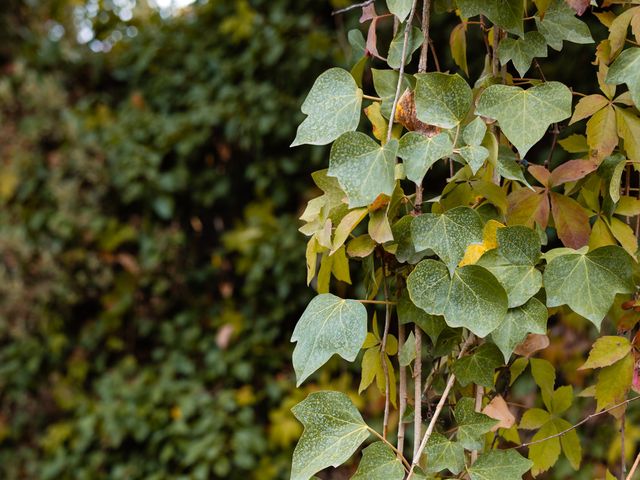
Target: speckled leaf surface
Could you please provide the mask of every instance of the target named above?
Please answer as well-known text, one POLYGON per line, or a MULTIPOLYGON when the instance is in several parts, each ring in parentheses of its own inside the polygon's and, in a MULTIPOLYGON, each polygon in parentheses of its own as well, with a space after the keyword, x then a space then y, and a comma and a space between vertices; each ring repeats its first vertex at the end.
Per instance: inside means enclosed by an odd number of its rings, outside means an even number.
POLYGON ((640 106, 640 47, 635 47, 624 50, 611 65, 606 78, 606 82, 612 84, 617 84, 626 83, 630 92, 632 99, 636 106, 640 106))
POLYGON ((459 442, 451 441, 446 437, 440 433, 434 432, 429 439, 427 443, 420 463, 425 466, 425 472, 440 472, 445 469, 456 475, 462 471, 465 463, 464 448, 459 442))
MULTIPOLYGON (((393 69, 399 69, 401 63, 404 38, 405 25, 401 25, 396 35, 390 45, 387 60, 388 65, 393 69)), ((413 27, 410 32, 408 45, 405 58, 405 64, 409 64, 413 53, 419 48, 423 41, 422 31, 417 27, 413 27)))
POLYGON ((560 82, 549 82, 525 90, 519 87, 503 85, 493 85, 487 88, 480 96, 477 107, 478 114, 495 119, 499 122, 501 128, 509 140, 518 150, 520 155, 524 157, 531 147, 542 138, 552 123, 558 122, 571 116, 572 95, 570 90, 560 82))
POLYGON ((354 300, 345 300, 331 294, 322 294, 315 297, 309 304, 295 327, 291 341, 297 342, 293 354, 293 363, 298 386, 310 375, 325 363, 332 355, 337 354, 348 361, 354 361, 366 337, 367 325, 367 315, 366 308, 360 303, 354 300))
POLYGON ((297 134, 291 146, 296 146, 304 144, 323 145, 330 143, 344 133, 355 130, 358 126, 363 93, 349 72, 340 68, 331 68, 319 76, 301 107, 302 112, 308 116, 298 127, 297 134))
POLYGON ((340 392, 326 391, 312 393, 303 401, 292 408, 293 415, 304 425, 304 431, 293 453, 291 480, 308 480, 316 473, 330 466, 337 467, 346 461, 369 436, 369 431, 360 414, 347 395, 340 392))
POLYGON ((500 43, 498 53, 501 64, 505 64, 509 61, 513 61, 512 62, 521 77, 524 77, 526 73, 529 69, 534 58, 547 56, 547 44, 545 38, 538 32, 532 31, 526 33, 523 38, 514 39, 512 38, 505 38, 500 43))
POLYGON ((394 139, 381 146, 368 136, 360 132, 347 132, 335 141, 331 148, 328 175, 336 177, 347 196, 350 208, 360 207, 369 205, 382 193, 392 196, 395 185, 395 161, 398 145, 398 141, 394 139))
POLYGON ((479 456, 478 460, 474 464, 469 470, 471 480, 521 480, 524 474, 531 469, 534 463, 523 457, 514 449, 506 450, 492 450, 479 456))
POLYGON ((471 383, 484 386, 488 388, 493 386, 494 373, 495 369, 502 365, 502 358, 498 349, 493 343, 484 343, 472 353, 464 356, 456 361, 453 365, 452 369, 458 381, 463 387, 471 383))
POLYGON ((516 225, 499 229, 496 234, 498 243, 498 252, 511 263, 519 265, 534 265, 538 262, 541 252, 541 243, 538 234, 533 230, 524 226, 516 225))
POLYGON ((504 288, 508 297, 508 305, 510 309, 524 304, 534 295, 539 291, 542 285, 542 273, 531 264, 514 264, 510 262, 505 258, 495 249, 484 254, 477 263, 491 272, 497 279, 504 288))
POLYGON ((454 410, 454 416, 458 427, 457 434, 457 439, 467 450, 477 450, 482 448, 483 442, 482 436, 490 431, 498 422, 498 421, 481 413, 475 412, 475 401, 471 398, 467 397, 463 397, 457 403, 454 410))
POLYGON ((458 125, 466 116, 471 106, 472 96, 471 88, 463 78, 456 74, 451 75, 442 73, 433 72, 415 75, 417 79, 415 93, 416 113, 419 120, 428 124, 446 128, 452 128, 458 125))
POLYGON ((582 44, 594 43, 587 24, 583 22, 575 17, 575 12, 568 6, 564 0, 554 0, 546 11, 543 20, 538 16, 535 17, 536 26, 539 32, 545 37, 547 44, 557 51, 562 50, 563 41, 568 41, 573 43, 582 44))
POLYGON ((479 117, 477 117, 467 125, 465 127, 463 131, 463 139, 466 144, 471 145, 480 145, 484 139, 487 129, 485 122, 479 117))
POLYGON ((431 137, 415 132, 409 132, 400 139, 399 146, 398 155, 403 161, 407 178, 416 183, 421 183, 426 173, 435 162, 452 154, 453 150, 453 145, 447 133, 441 133, 431 137))
POLYGON ((493 23, 513 33, 520 35, 523 33, 523 15, 524 11, 523 2, 519 0, 457 0, 457 6, 461 9, 463 17, 468 18, 480 14, 485 15, 493 23))
POLYGON ((386 0, 387 6, 390 12, 397 16, 400 21, 404 21, 409 14, 412 6, 412 0, 386 0))
POLYGON ((445 263, 452 273, 464 256, 466 249, 469 244, 482 242, 483 226, 481 218, 477 212, 467 207, 457 207, 440 214, 429 213, 418 216, 414 219, 411 226, 412 240, 417 250, 432 249, 445 263))
POLYGON ((446 267, 443 263, 433 260, 424 260, 418 264, 407 280, 407 287, 411 299, 415 305, 432 315, 443 315, 448 326, 453 328, 460 327, 465 327, 480 337, 484 337, 490 333, 503 321, 507 311, 507 296, 503 288, 489 271, 476 265, 470 265, 456 269, 451 277, 446 267))
POLYGON ((464 159, 471 169, 473 174, 475 175, 479 169, 483 166, 485 161, 489 155, 489 151, 482 146, 476 145, 467 145, 460 148, 459 151, 460 156, 464 159))
POLYGON ((555 257, 547 266, 543 277, 543 281, 547 295, 547 306, 552 307, 567 304, 572 310, 588 319, 599 328, 601 323, 611 306, 617 293, 632 293, 634 289, 630 256, 619 246, 605 246, 584 254, 568 254, 555 257))
MULTIPOLYGON (((381 103, 381 112, 384 117, 388 119, 389 118, 396 91, 399 75, 397 71, 385 69, 384 70, 376 69, 371 69, 374 87, 377 94, 382 100, 381 103)), ((404 75, 400 93, 401 96, 407 88, 412 88, 411 77, 407 75, 404 75)))
POLYGON ((398 300, 397 309, 398 321, 402 324, 413 323, 422 329, 430 338, 435 346, 441 332, 446 328, 446 324, 442 316, 428 314, 423 310, 414 305, 406 291, 404 291, 398 300))
POLYGON ((535 298, 531 298, 528 302, 521 306, 516 308, 509 309, 504 321, 500 324, 498 328, 492 332, 491 337, 494 342, 502 353, 506 362, 508 362, 515 347, 525 339, 528 333, 545 334, 548 316, 548 311, 544 304, 535 298))
POLYGON ((375 442, 363 450, 362 459, 355 474, 351 478, 351 480, 402 480, 404 477, 404 469, 401 461, 396 455, 391 448, 382 442, 375 442))

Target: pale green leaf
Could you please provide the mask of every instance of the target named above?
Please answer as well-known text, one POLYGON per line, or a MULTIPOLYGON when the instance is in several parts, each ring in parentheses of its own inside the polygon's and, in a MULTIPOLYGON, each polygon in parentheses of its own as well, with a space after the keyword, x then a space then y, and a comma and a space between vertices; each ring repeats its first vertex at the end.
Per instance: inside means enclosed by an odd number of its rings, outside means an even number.
POLYGON ((540 257, 541 243, 538 234, 533 230, 524 226, 517 225, 515 226, 508 226, 497 231, 498 251, 502 256, 512 263, 518 265, 535 265, 538 261, 540 257))
POLYGON ((459 148, 459 154, 471 168, 473 174, 475 175, 479 169, 483 166, 485 161, 489 155, 489 151, 485 147, 476 145, 467 145, 459 148))
POLYGON ((380 352, 379 348, 368 348, 363 355, 361 369, 361 381, 357 392, 360 394, 370 386, 376 377, 384 374, 382 364, 380 352))
POLYGON ((481 14, 486 16, 493 23, 511 32, 519 35, 523 35, 523 17, 524 9, 523 2, 519 0, 457 0, 457 6, 461 9, 463 17, 467 18, 481 14))
POLYGON ((481 243, 483 228, 482 220, 477 212, 467 207, 457 207, 441 214, 427 213, 414 218, 411 228, 413 242, 417 250, 431 249, 445 262, 451 273, 463 258, 468 245, 474 243, 481 243))
MULTIPOLYGON (((564 434, 560 439, 562 450, 574 470, 578 471, 579 470, 582 458, 582 449, 579 436, 578 437, 577 430, 573 429, 564 434)), ((556 425, 556 428, 560 431, 565 431, 573 426, 565 420, 558 418, 553 420, 556 425)))
POLYGON ((548 315, 547 308, 540 301, 535 298, 531 298, 528 302, 517 308, 509 309, 504 321, 492 332, 491 337, 502 353, 506 362, 508 361, 513 351, 517 345, 524 341, 528 333, 545 334, 548 315))
POLYGON ((633 354, 628 354, 620 360, 609 366, 602 368, 599 372, 596 387, 597 411, 602 410, 615 404, 623 401, 628 391, 631 386, 635 361, 633 354))
POLYGON ((512 362, 510 369, 510 386, 514 383, 525 370, 529 363, 529 359, 526 357, 518 357, 512 362))
POLYGON ((380 209, 370 213, 370 219, 368 225, 368 232, 370 237, 379 244, 383 244, 394 240, 386 209, 380 209))
POLYGON ((543 281, 547 295, 547 306, 552 307, 567 304, 572 310, 588 319, 598 327, 610 308, 617 293, 633 293, 634 287, 631 277, 631 260, 627 253, 621 248, 616 246, 605 246, 592 251, 586 254, 569 254, 556 257, 548 265, 544 273, 543 281))
POLYGON ((569 409, 572 403, 573 399, 573 386, 568 385, 557 388, 552 394, 551 399, 550 412, 555 415, 559 415, 569 409))
POLYGON ((460 23, 454 27, 451 32, 449 41, 452 57, 455 63, 464 71, 467 76, 469 75, 468 69, 467 52, 466 23, 460 23))
POLYGON ((620 154, 616 154, 605 158, 599 167, 598 174, 603 180, 605 184, 605 189, 614 203, 618 202, 620 198, 621 182, 626 163, 626 158, 620 154))
POLYGON ((635 162, 640 162, 640 117, 633 113, 633 109, 624 109, 615 107, 615 116, 618 134, 624 141, 624 149, 629 159, 635 162))
POLYGON ((362 459, 355 474, 351 478, 351 480, 402 480, 404 477, 404 469, 401 461, 389 446, 380 441, 372 444, 365 448, 362 453, 362 459))
POLYGON ((545 39, 539 32, 531 31, 525 34, 523 38, 514 39, 512 38, 505 38, 500 42, 498 52, 500 63, 505 64, 509 61, 511 61, 522 78, 529 69, 534 58, 547 56, 547 44, 545 39))
POLYGON ((632 98, 635 105, 640 107, 640 47, 633 47, 623 51, 610 66, 605 82, 612 84, 617 84, 626 83, 632 98))
POLYGON ((587 360, 579 369, 588 369, 605 367, 611 365, 626 356, 630 351, 632 347, 631 343, 626 337, 618 336, 604 336, 597 339, 592 347, 587 360))
POLYGON ((409 365, 416 358, 415 341, 415 337, 413 331, 411 331, 405 341, 405 342, 400 350, 398 358, 399 364, 401 367, 405 367, 409 365))
POLYGON ((298 128, 296 137, 291 146, 296 146, 304 144, 323 145, 330 143, 336 139, 342 134, 356 129, 360 119, 360 111, 363 93, 349 72, 339 68, 331 68, 319 76, 301 107, 302 112, 308 116, 298 128))
POLYGON ((463 139, 465 143, 469 145, 473 145, 477 146, 481 144, 484 138, 487 128, 485 122, 479 117, 477 117, 467 125, 465 127, 463 131, 463 139))
POLYGON ((398 142, 394 139, 382 146, 366 135, 360 132, 347 132, 335 141, 331 148, 328 174, 337 178, 349 201, 349 208, 366 206, 372 203, 381 193, 391 196, 395 186, 394 168, 398 142))
POLYGON ((409 14, 412 6, 412 0, 386 0, 387 6, 390 12, 397 16, 400 22, 403 22, 409 14))
POLYGON ((426 465, 425 472, 440 472, 447 468, 452 474, 456 475, 461 472, 465 465, 464 447, 458 442, 450 441, 443 435, 433 431, 427 443, 421 460, 421 464, 426 465))
POLYGON ((552 419, 551 415, 545 410, 538 408, 531 408, 524 413, 519 424, 520 429, 530 430, 537 429, 552 419))
POLYGON ((482 436, 490 431, 499 421, 481 413, 475 412, 475 403, 474 399, 467 397, 463 397, 457 403, 454 410, 454 416, 458 427, 457 434, 457 441, 465 448, 471 450, 477 450, 482 448, 483 443, 482 436))
POLYGON ((417 132, 409 132, 400 139, 399 146, 398 155, 403 161, 407 178, 415 183, 421 184, 425 174, 434 163, 439 159, 447 157, 453 153, 453 147, 449 134, 443 133, 430 137, 417 132))
POLYGON ((490 333, 504 320, 507 310, 507 300, 506 293, 492 274, 487 270, 476 265, 469 265, 456 269, 451 278, 445 265, 435 260, 422 260, 407 279, 407 286, 411 299, 415 305, 433 315, 443 315, 447 324, 452 328, 465 327, 480 337, 484 337, 490 333))
POLYGON ((570 90, 560 82, 548 82, 525 90, 519 87, 503 85, 493 85, 489 87, 481 94, 477 106, 477 114, 496 119, 505 134, 518 150, 521 156, 525 156, 529 149, 543 137, 552 123, 568 118, 571 114, 572 95, 570 90))
POLYGON ((368 212, 367 208, 359 208, 351 211, 346 215, 342 219, 335 231, 330 254, 335 253, 344 243, 351 233, 364 218, 368 212))
POLYGON ((564 0, 554 0, 546 11, 543 20, 538 16, 534 17, 538 31, 544 36, 549 46, 558 51, 562 49, 563 40, 579 44, 588 44, 593 42, 588 25, 575 17, 575 12, 566 4, 564 0))
POLYGON ((309 304, 295 327, 291 340, 297 343, 293 353, 293 363, 296 374, 298 386, 310 375, 325 363, 333 354, 338 354, 346 360, 350 362, 354 361, 365 339, 367 331, 367 313, 365 307, 359 302, 352 300, 344 300, 331 294, 322 294, 315 297, 309 304))
POLYGON ((396 260, 401 263, 407 262, 411 264, 416 264, 427 255, 428 252, 424 250, 417 252, 414 246, 411 236, 411 225, 415 217, 411 215, 405 215, 392 226, 392 233, 397 244, 396 254, 396 260))
MULTIPOLYGON (((386 70, 371 69, 373 82, 376 93, 382 99, 381 104, 381 112, 384 117, 388 119, 389 118, 396 92, 399 75, 398 71, 385 69, 386 70)), ((400 93, 402 95, 407 88, 412 88, 411 77, 404 75, 400 93)))
POLYGON ((293 453, 291 480, 307 480, 316 473, 330 466, 336 467, 345 462, 370 435, 369 431, 360 414, 347 395, 340 392, 323 391, 312 393, 303 401, 292 408, 293 415, 304 425, 304 431, 293 453))
MULTIPOLYGON (((389 49, 387 61, 388 65, 393 69, 399 69, 401 63, 404 40, 405 25, 401 25, 398 29, 398 31, 391 43, 389 49)), ((421 30, 414 26, 410 31, 409 38, 405 59, 405 64, 409 64, 413 53, 420 47, 423 41, 423 36, 421 30)))
POLYGON ((513 449, 507 450, 492 450, 487 453, 480 455, 478 459, 468 471, 470 476, 471 480, 521 480, 523 475, 531 468, 532 462, 523 457, 513 449))
POLYGON ((482 345, 471 354, 465 356, 455 361, 453 365, 452 370, 459 382, 463 387, 471 383, 484 386, 489 388, 493 386, 495 369, 499 367, 503 364, 498 348, 494 344, 486 343, 482 345))
POLYGON ((471 89, 465 80, 457 74, 453 75, 435 72, 416 75, 417 80, 415 93, 416 113, 418 119, 423 122, 444 128, 452 128, 456 126, 465 118, 471 107, 472 97, 471 89))
POLYGON ((376 242, 367 234, 363 234, 349 241, 347 245, 347 254, 351 257, 363 258, 368 256, 372 253, 376 246, 376 242))
POLYGON ((587 141, 586 136, 577 134, 573 134, 563 139, 558 140, 558 142, 562 147, 566 151, 570 153, 581 153, 588 152, 589 148, 587 141))
POLYGON ((431 315, 423 310, 415 306, 411 300, 405 289, 398 300, 397 309, 398 317, 400 324, 414 323, 429 336, 433 344, 435 345, 441 332, 446 326, 443 316, 431 315))
POLYGON ((531 187, 525 178, 520 164, 518 163, 514 154, 507 146, 500 145, 497 160, 497 170, 500 176, 507 179, 517 181, 531 188, 531 187))
POLYGON ((531 370, 534 380, 541 390, 543 401, 548 408, 551 408, 556 376, 555 368, 550 362, 544 359, 532 358, 530 360, 531 370))

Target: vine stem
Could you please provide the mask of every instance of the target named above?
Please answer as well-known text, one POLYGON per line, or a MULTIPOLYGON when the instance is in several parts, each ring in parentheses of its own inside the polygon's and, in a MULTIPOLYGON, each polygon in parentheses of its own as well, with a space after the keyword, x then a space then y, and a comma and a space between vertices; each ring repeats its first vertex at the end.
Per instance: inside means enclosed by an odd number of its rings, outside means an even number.
POLYGON ((640 452, 639 452, 635 459, 630 471, 625 480, 632 480, 635 473, 637 469, 640 464, 640 452))
MULTIPOLYGON (((479 385, 475 385, 475 411, 480 412, 482 408, 482 402, 484 394, 484 390, 483 386, 479 385)), ((472 450, 470 458, 470 464, 473 465, 478 457, 478 450, 472 450)))
MULTIPOLYGON (((423 451, 434 429, 438 419, 448 398, 449 393, 455 382, 456 377, 454 373, 450 373, 446 386, 439 401, 418 449, 416 454, 412 460, 411 468, 407 477, 407 480, 412 478, 415 468, 418 464, 423 451)), ((468 337, 462 346, 458 355, 458 359, 462 357, 475 338, 474 334, 470 333, 468 337)))
MULTIPOLYGON (((386 440, 388 430, 390 407, 390 381, 386 350, 388 336, 391 318, 391 306, 387 302, 385 305, 385 321, 383 333, 381 341, 381 349, 380 354, 383 371, 385 379, 385 402, 383 422, 383 436, 386 440)), ((388 301, 389 295, 386 274, 386 267, 383 262, 383 288, 385 301, 388 301)))
POLYGON ((420 57, 419 61, 418 72, 423 73, 427 71, 428 57, 430 38, 430 18, 431 0, 423 0, 423 4, 422 15, 421 23, 424 37, 421 49, 420 57))
POLYGON ((372 101, 381 102, 382 100, 380 97, 372 96, 364 94, 361 96, 365 99, 372 100, 372 101))
POLYGON ((632 398, 619 403, 599 412, 589 415, 574 425, 560 432, 545 438, 521 444, 513 448, 517 449, 528 446, 544 442, 551 439, 562 436, 571 431, 577 428, 592 419, 599 416, 609 412, 615 409, 640 399, 640 395, 632 398))
POLYGON ((419 327, 416 325, 414 330, 415 340, 415 351, 416 357, 414 361, 414 369, 413 373, 414 385, 414 453, 413 451, 414 458, 418 455, 419 441, 421 435, 422 425, 422 352, 422 333, 419 327))
POLYGON ((401 92, 405 67, 407 48, 408 50, 409 36, 411 31, 411 27, 415 13, 417 2, 417 0, 413 0, 411 10, 405 26, 402 51, 398 81, 390 115, 387 136, 387 142, 391 140, 393 126, 395 115, 401 92))
POLYGON ((365 304, 374 304, 391 305, 395 305, 396 303, 397 302, 382 300, 372 300, 360 299, 356 299, 357 302, 365 304))
POLYGON ((332 16, 347 12, 351 10, 367 6, 373 4, 375 0, 369 0, 356 4, 351 5, 342 9, 337 10, 332 12, 332 16))
MULTIPOLYGON (((399 400, 397 444, 397 448, 401 453, 404 449, 405 435, 405 424, 403 420, 406 411, 407 399, 407 371, 406 367, 399 365, 399 400)), ((401 324, 398 317, 398 349, 399 353, 403 349, 406 337, 405 326, 401 324)))

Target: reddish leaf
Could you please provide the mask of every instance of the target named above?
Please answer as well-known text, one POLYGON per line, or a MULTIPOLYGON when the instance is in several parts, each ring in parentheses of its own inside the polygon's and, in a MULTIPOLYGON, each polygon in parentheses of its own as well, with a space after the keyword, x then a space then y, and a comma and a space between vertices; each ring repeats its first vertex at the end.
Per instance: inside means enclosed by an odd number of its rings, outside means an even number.
POLYGON ((572 182, 581 179, 598 168, 598 164, 592 160, 571 160, 557 167, 551 174, 549 181, 551 186, 557 186, 567 182, 572 182))
POLYGON ((372 20, 378 17, 377 13, 376 12, 374 3, 370 3, 362 8, 362 12, 361 16, 359 20, 360 23, 364 23, 370 20, 372 20))
POLYGON ((549 201, 545 189, 535 186, 533 191, 527 188, 522 188, 511 193, 508 197, 508 202, 507 219, 509 225, 525 225, 531 228, 534 226, 534 222, 541 226, 543 229, 547 227, 549 215, 549 201))
POLYGON ((543 166, 534 164, 529 166, 528 170, 530 174, 534 176, 541 184, 545 186, 549 186, 549 180, 551 173, 543 166))
POLYGON ((379 53, 377 49, 377 34, 376 30, 377 24, 379 17, 374 17, 371 22, 368 31, 366 42, 366 49, 365 54, 381 59, 386 60, 379 53))
POLYGON ((529 357, 534 353, 540 350, 542 350, 548 347, 550 343, 549 339, 546 335, 529 333, 523 342, 518 345, 514 350, 515 354, 527 357, 529 357))
POLYGON ((590 0, 565 0, 566 3, 575 11, 577 15, 581 16, 586 10, 590 4, 590 0))
POLYGON ((551 191, 551 208, 554 221, 558 236, 564 245, 571 248, 578 249, 588 244, 591 229, 588 216, 584 208, 577 202, 571 198, 551 191))

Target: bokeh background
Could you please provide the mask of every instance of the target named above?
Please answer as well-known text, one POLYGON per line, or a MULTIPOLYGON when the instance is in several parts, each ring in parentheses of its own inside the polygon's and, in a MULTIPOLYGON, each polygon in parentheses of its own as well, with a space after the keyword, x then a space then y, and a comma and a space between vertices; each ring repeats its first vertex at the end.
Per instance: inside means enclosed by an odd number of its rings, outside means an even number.
MULTIPOLYGON (((295 390, 290 359, 290 332, 314 290, 305 286, 305 238, 297 232, 299 216, 307 200, 316 194, 309 173, 326 166, 326 149, 317 146, 288 149, 302 116, 298 107, 317 76, 328 67, 354 64, 346 33, 357 25, 358 14, 331 17, 331 11, 353 2, 340 0, 4 0, 0 1, 0 480, 109 479, 287 479, 291 452, 302 430, 289 411, 313 389, 327 387, 354 392, 359 379, 356 368, 334 360, 306 386, 295 390)), ((544 355, 566 371, 562 380, 579 386, 585 379, 575 371, 596 332, 570 315, 551 324, 552 345, 544 355)), ((595 74, 589 62, 595 46, 566 46, 561 63, 553 52, 544 67, 548 77, 565 81, 585 93, 595 93, 595 74)), ((605 421, 583 432, 593 440, 588 454, 599 462, 617 458, 613 422, 605 421)), ((447 48, 453 18, 436 16, 433 31, 444 68, 454 68, 447 48)), ((384 401, 372 390, 366 399, 352 395, 374 424, 384 401)), ((482 43, 470 41, 469 65, 476 77, 483 65, 482 43)), ((631 415, 626 446, 632 452, 640 435, 631 415)), ((563 463, 554 479, 576 475, 563 463)), ((569 419, 578 420, 585 412, 577 407, 569 419)))

